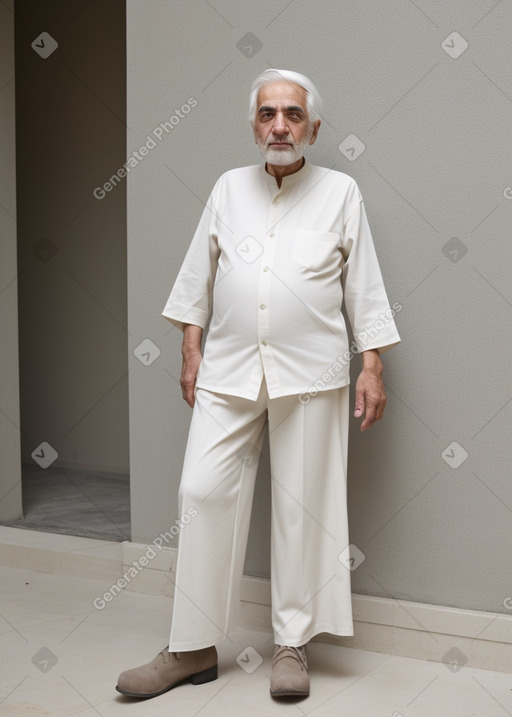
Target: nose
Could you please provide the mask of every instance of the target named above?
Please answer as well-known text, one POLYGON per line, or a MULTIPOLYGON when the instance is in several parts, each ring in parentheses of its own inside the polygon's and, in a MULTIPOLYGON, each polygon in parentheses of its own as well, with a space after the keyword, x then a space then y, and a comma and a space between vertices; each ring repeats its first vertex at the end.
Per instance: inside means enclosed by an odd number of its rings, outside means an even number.
POLYGON ((274 135, 283 135, 288 133, 288 129, 282 112, 277 112, 275 116, 272 130, 274 135))

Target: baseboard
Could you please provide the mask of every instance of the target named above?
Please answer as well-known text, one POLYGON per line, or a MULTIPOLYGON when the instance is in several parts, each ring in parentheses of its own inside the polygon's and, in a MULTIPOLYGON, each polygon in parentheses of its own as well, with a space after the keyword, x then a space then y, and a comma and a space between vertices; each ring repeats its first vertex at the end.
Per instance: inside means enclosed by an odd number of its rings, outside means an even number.
POLYGON ((50 533, 28 529, 0 526, 0 565, 43 572, 108 581, 116 581, 122 569, 122 544, 103 540, 50 533))
MULTIPOLYGON (((512 616, 394 599, 352 594, 354 637, 336 637, 326 634, 317 635, 313 640, 349 647, 442 662, 455 672, 465 665, 504 672, 512 673, 512 616)), ((58 574, 65 574, 111 581, 111 587, 100 600, 109 598, 121 589, 173 597, 177 549, 130 543, 116 543, 0 526, 0 564, 58 574)), ((243 576, 239 616, 241 627, 271 632, 270 580, 243 576)))

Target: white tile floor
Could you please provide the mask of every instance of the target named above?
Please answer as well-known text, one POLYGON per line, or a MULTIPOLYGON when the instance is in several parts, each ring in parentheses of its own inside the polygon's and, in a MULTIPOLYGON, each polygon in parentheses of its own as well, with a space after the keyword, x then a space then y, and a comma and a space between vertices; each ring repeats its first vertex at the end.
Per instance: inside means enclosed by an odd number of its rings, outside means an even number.
POLYGON ((0 715, 37 715, 95 717, 133 716, 228 717, 287 715, 322 717, 499 717, 512 713, 512 675, 465 667, 454 673, 443 664, 317 643, 308 645, 312 693, 306 700, 285 702, 273 701, 268 692, 273 637, 267 633, 243 630, 232 633, 230 639, 219 645, 219 680, 196 687, 188 683, 154 699, 142 702, 123 697, 114 690, 118 672, 150 660, 165 645, 169 627, 170 602, 168 598, 131 592, 122 592, 101 611, 94 608, 92 599, 103 594, 110 585, 104 581, 42 573, 0 566, 0 715), (248 646, 263 656, 263 662, 251 673, 244 671, 235 660, 248 646))

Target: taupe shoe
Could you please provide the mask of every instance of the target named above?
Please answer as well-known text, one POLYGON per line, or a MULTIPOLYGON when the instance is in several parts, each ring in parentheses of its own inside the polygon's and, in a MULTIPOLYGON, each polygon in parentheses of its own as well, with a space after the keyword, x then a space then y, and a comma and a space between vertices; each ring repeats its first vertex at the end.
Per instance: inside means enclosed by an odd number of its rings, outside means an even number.
POLYGON ((270 694, 274 697, 301 696, 309 696, 310 686, 309 676, 307 670, 307 660, 304 646, 300 647, 295 647, 276 645, 272 663, 272 671, 270 685, 270 694))
POLYGON ((128 696, 147 699, 164 693, 179 683, 188 680, 197 685, 217 679, 217 669, 218 660, 216 648, 214 646, 198 650, 174 653, 165 648, 150 662, 140 667, 125 671, 119 676, 116 691, 128 696))

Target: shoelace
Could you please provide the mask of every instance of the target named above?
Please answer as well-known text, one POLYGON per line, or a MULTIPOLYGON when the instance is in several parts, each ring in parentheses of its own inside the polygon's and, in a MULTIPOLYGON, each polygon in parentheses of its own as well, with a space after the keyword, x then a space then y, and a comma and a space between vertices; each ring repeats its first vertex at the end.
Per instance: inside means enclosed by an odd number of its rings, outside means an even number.
POLYGON ((283 646, 279 646, 279 648, 274 656, 273 661, 273 667, 283 658, 290 657, 294 659, 299 663, 301 670, 307 669, 307 660, 304 647, 283 646))

